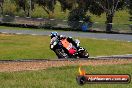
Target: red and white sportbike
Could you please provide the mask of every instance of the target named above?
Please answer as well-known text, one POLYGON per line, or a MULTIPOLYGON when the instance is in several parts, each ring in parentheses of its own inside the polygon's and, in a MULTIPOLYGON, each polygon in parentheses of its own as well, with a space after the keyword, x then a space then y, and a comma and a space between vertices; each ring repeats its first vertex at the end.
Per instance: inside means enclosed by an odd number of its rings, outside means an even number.
POLYGON ((88 54, 87 50, 82 47, 80 47, 80 42, 77 38, 75 41, 75 43, 76 43, 78 47, 76 47, 71 43, 67 41, 67 38, 63 39, 61 39, 61 40, 56 37, 52 38, 51 41, 50 48, 55 52, 59 59, 62 58, 60 59, 65 58, 88 58, 89 56, 89 52, 88 54))

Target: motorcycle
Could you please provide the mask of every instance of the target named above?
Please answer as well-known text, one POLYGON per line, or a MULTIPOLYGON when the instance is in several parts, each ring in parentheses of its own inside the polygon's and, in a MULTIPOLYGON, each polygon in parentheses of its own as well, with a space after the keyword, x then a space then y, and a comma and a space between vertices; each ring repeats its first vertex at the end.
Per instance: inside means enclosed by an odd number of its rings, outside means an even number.
POLYGON ((56 37, 52 38, 51 41, 50 48, 55 52, 59 59, 66 58, 88 58, 89 56, 89 52, 88 54, 87 50, 80 46, 80 42, 77 38, 75 41, 75 42, 78 47, 76 47, 71 43, 67 41, 69 40, 65 39, 61 39, 61 40, 56 37))

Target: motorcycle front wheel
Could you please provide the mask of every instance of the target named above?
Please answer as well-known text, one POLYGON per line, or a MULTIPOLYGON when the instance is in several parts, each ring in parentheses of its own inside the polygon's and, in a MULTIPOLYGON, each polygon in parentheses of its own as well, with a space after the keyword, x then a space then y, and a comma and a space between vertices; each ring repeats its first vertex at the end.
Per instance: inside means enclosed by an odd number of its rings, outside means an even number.
POLYGON ((61 59, 68 58, 68 56, 63 49, 55 49, 54 51, 58 57, 58 59, 61 59))

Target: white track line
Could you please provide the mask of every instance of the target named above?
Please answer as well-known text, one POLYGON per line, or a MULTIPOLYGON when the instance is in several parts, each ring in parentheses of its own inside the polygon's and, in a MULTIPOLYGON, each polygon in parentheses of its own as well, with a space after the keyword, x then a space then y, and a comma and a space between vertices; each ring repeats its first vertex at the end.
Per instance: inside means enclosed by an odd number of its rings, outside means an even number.
POLYGON ((124 56, 132 57, 132 55, 132 54, 126 54, 122 55, 115 55, 107 56, 103 56, 91 57, 88 58, 100 58, 105 57, 103 58, 108 57, 123 57, 124 56), (131 55, 131 56, 130 56, 130 55, 131 55))
POLYGON ((23 33, 14 33, 19 35, 23 33))
POLYGON ((8 33, 6 32, 0 32, 3 33, 8 33))
POLYGON ((38 35, 36 34, 30 34, 33 35, 38 35))
POLYGON ((36 18, 39 19, 44 19, 42 18, 36 18))

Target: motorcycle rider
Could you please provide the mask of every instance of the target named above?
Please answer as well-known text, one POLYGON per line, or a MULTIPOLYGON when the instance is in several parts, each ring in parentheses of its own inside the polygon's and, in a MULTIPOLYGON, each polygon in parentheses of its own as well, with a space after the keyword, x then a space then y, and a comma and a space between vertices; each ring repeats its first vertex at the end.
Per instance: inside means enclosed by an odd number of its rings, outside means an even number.
POLYGON ((50 37, 51 37, 50 48, 52 50, 55 52, 59 59, 62 58, 68 58, 73 56, 77 57, 75 56, 82 58, 88 58, 89 56, 89 55, 84 48, 79 46, 80 45, 80 41, 76 39, 74 40, 73 41, 72 37, 67 37, 63 35, 60 35, 56 32, 51 32, 50 37), (57 49, 53 47, 56 45, 56 44, 56 42, 58 46, 56 47, 61 46, 57 49), (61 55, 59 50, 63 50, 61 52, 65 51, 64 52, 66 53, 61 53, 61 55))
POLYGON ((67 39, 68 42, 71 43, 78 49, 80 41, 76 39, 77 40, 73 40, 72 37, 68 36, 70 37, 63 36, 65 35, 60 35, 56 32, 51 32, 50 36, 51 38, 50 47, 52 50, 52 45, 51 45, 53 40, 57 38, 58 40, 67 39))

